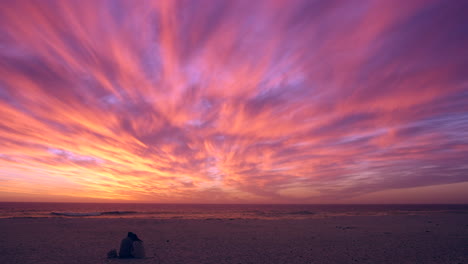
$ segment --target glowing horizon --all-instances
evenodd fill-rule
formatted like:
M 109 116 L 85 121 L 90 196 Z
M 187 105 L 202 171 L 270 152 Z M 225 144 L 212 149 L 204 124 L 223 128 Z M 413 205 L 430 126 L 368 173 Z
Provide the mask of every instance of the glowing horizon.
M 381 202 L 468 203 L 465 191 L 468 186 L 468 52 L 466 1 L 408 1 L 398 4 L 388 1 L 207 1 L 7 1 L 0 6 L 0 201 L 124 201 L 174 203 L 330 203 Z

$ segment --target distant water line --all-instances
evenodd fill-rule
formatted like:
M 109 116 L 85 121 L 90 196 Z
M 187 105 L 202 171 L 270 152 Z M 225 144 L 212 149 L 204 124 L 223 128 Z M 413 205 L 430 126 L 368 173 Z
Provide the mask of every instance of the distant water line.
M 307 205 L 231 204 L 142 204 L 64 203 L 24 203 L 2 202 L 0 206 L 0 218 L 127 218 L 172 219 L 270 219 L 298 219 L 321 218 L 341 216 L 371 216 L 394 215 L 426 215 L 446 213 L 463 214 L 468 214 L 468 205 L 459 204 L 445 205 L 341 205 L 334 204 L 330 205 L 321 204 Z

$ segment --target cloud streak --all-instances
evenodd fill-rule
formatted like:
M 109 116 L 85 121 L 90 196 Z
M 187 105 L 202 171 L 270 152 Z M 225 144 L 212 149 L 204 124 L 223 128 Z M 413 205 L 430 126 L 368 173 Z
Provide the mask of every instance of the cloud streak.
M 163 202 L 343 202 L 370 193 L 388 190 L 467 182 L 468 130 L 468 38 L 466 14 L 468 6 L 464 1 L 408 1 L 401 5 L 376 1 L 272 1 L 8 1 L 0 6 L 0 193 L 5 197 L 12 193 L 45 197 L 51 194 L 84 198 Z

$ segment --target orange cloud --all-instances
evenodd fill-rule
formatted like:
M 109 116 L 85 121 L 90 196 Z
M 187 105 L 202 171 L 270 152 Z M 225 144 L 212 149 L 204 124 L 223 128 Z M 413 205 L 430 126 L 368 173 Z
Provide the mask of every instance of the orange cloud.
M 454 190 L 468 182 L 466 160 L 468 138 L 464 132 L 468 129 L 467 89 L 465 16 L 468 6 L 462 1 L 413 1 L 397 6 L 387 2 L 299 1 L 156 1 L 94 1 L 66 2 L 14 1 L 0 6 L 0 201 L 16 198 L 36 199 L 97 200 L 171 202 L 219 202 L 306 203 L 359 201 L 365 202 L 378 194 L 389 200 L 401 190 L 417 189 L 420 198 L 440 184 Z M 404 192 L 408 201 L 414 201 L 409 192 Z M 458 197 L 451 202 L 468 202 Z

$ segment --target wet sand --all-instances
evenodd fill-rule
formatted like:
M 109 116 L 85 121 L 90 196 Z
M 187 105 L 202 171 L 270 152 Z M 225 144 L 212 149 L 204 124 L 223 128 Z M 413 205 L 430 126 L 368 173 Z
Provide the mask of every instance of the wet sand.
M 108 263 L 214 263 L 346 263 L 468 263 L 468 214 L 446 214 L 427 216 L 368 216 L 334 217 L 322 219 L 292 220 L 215 219 L 195 220 L 174 219 L 168 220 L 146 219 L 101 219 L 79 218 L 32 218 L 0 219 L 0 249 L 1 263 L 8 264 L 57 264 L 87 263 L 91 264 Z M 106 253 L 113 248 L 118 249 L 120 241 L 129 230 L 137 233 L 144 242 L 148 259 L 106 259 Z

